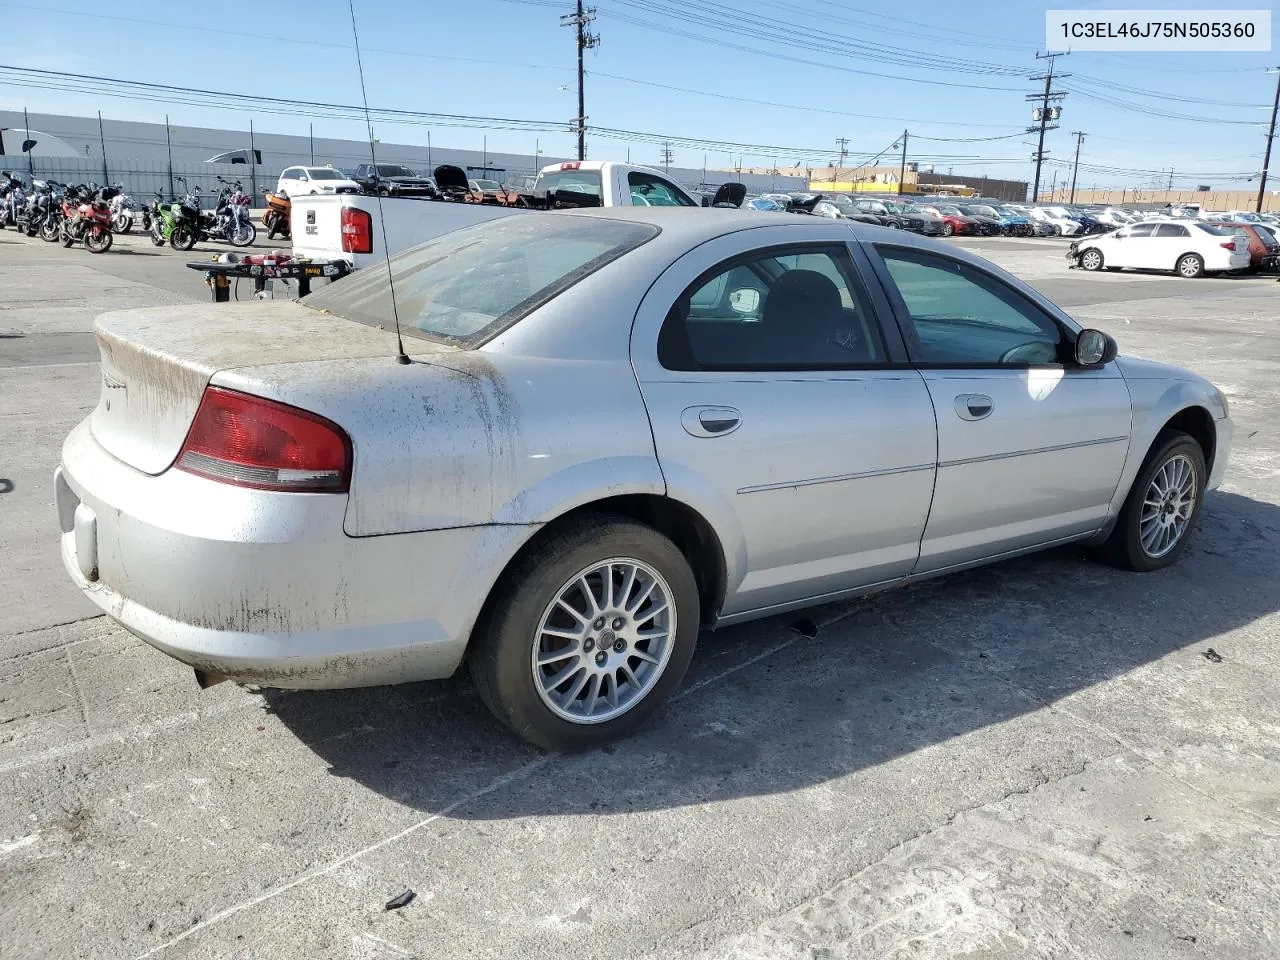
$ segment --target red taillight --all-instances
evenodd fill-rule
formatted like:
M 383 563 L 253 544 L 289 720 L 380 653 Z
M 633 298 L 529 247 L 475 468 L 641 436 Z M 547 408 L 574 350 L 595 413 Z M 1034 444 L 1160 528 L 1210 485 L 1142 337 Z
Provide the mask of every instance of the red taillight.
M 217 387 L 207 387 L 175 465 L 178 469 L 234 485 L 275 491 L 345 492 L 350 484 L 351 444 L 343 430 L 327 419 L 281 403 Z
M 1230 251 L 1235 251 L 1236 245 L 1234 241 L 1226 242 L 1219 243 L 1221 247 Z
M 565 162 L 560 165 L 560 170 L 578 170 L 581 166 L 581 162 Z
M 342 250 L 349 253 L 370 254 L 373 250 L 372 216 L 369 212 L 356 208 L 344 206 L 341 211 L 341 228 Z

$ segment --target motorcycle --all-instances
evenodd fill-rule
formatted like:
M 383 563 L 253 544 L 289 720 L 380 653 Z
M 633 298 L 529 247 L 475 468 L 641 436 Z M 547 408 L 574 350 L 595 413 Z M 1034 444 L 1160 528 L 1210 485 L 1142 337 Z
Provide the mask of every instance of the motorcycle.
M 291 227 L 290 223 L 291 201 L 287 194 L 283 193 L 276 194 L 266 191 L 265 196 L 267 208 L 262 217 L 262 222 L 268 229 L 267 240 L 273 240 L 277 235 L 287 240 L 291 239 Z
M 121 192 L 109 202 L 112 215 L 112 226 L 115 233 L 126 234 L 130 232 L 133 226 L 134 220 L 132 209 L 132 200 L 125 194 Z M 122 189 L 122 185 L 117 184 L 117 189 Z
M 249 246 L 255 241 L 257 232 L 248 215 L 249 197 L 243 192 L 239 183 L 231 184 L 219 177 L 218 181 L 224 185 L 218 196 L 214 211 L 208 214 L 200 209 L 198 187 L 178 205 L 178 220 L 170 237 L 170 245 L 175 249 L 189 251 L 199 240 L 211 240 L 225 242 L 237 247 Z
M 52 199 L 52 187 L 44 181 L 33 179 L 30 190 L 26 192 L 25 203 L 18 209 L 15 225 L 17 229 L 29 237 L 35 237 L 48 214 Z
M 64 211 L 63 203 L 67 193 L 74 189 L 64 184 L 50 184 L 50 193 L 48 207 L 39 228 L 39 237 L 46 242 L 56 242 L 60 235 Z
M 143 221 L 154 246 L 163 246 L 170 241 L 175 227 L 179 219 L 178 209 L 182 202 L 166 203 L 161 194 L 157 192 L 153 201 L 143 212 Z M 186 201 L 198 211 L 198 202 L 192 197 L 188 197 Z
M 68 212 L 69 202 L 64 198 L 63 206 L 64 218 L 60 228 L 60 239 L 64 247 L 70 247 L 76 242 L 82 242 L 91 253 L 104 253 L 113 245 L 112 217 L 110 201 L 121 192 L 116 187 L 105 187 L 88 192 L 88 188 L 82 188 L 73 195 L 79 202 L 73 202 L 73 208 Z
M 6 171 L 0 171 L 0 227 L 16 225 L 18 217 L 18 211 L 25 203 L 25 192 L 23 182 Z

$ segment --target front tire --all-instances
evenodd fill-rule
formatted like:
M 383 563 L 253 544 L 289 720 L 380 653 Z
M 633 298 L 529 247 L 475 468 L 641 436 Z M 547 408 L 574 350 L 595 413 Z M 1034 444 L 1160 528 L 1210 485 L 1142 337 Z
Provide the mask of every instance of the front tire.
M 1200 278 L 1204 273 L 1204 261 L 1198 254 L 1184 254 L 1178 261 L 1175 268 L 1177 273 L 1182 277 L 1188 279 Z
M 1099 271 L 1104 265 L 1104 259 L 1102 253 L 1096 248 L 1088 248 L 1080 255 L 1080 266 L 1087 271 Z
M 41 239 L 47 242 L 56 242 L 59 238 L 60 232 L 59 225 L 59 221 L 52 217 L 47 217 L 42 224 L 39 231 Z
M 96 254 L 104 253 L 111 249 L 113 242 L 113 235 L 112 230 L 104 226 L 95 226 L 88 231 L 84 238 L 84 243 L 87 250 Z
M 184 224 L 180 224 L 174 227 L 170 237 L 170 244 L 173 249 L 183 251 L 188 251 L 192 249 L 196 242 L 196 236 L 194 230 L 190 227 Z
M 252 245 L 256 239 L 257 235 L 257 228 L 251 223 L 247 223 L 235 228 L 234 227 L 229 242 L 236 247 L 246 247 Z
M 131 231 L 134 222 L 131 214 L 127 213 L 122 213 L 116 217 L 113 223 L 113 228 L 116 233 L 127 234 Z
M 622 517 L 596 515 L 564 527 L 534 551 L 530 551 L 498 580 L 477 629 L 468 661 L 481 698 L 501 721 L 526 741 L 549 750 L 582 750 L 623 736 L 640 726 L 678 687 L 692 658 L 699 632 L 700 600 L 690 564 L 674 543 L 651 528 Z
M 1172 564 L 1181 556 L 1191 538 L 1202 505 L 1208 473 L 1203 450 L 1195 439 L 1181 431 L 1167 430 L 1161 433 L 1131 488 L 1112 532 L 1098 550 L 1099 559 L 1121 569 L 1150 572 Z
M 947 222 L 943 224 L 942 231 L 942 235 L 946 237 L 952 236 L 955 232 L 955 228 L 953 224 Z

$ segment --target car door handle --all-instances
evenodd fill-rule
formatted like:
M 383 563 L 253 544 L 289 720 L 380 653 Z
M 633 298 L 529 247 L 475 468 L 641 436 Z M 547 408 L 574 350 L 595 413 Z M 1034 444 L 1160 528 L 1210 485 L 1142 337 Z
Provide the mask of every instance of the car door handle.
M 682 413 L 681 422 L 686 432 L 695 437 L 707 438 L 723 436 L 733 432 L 741 425 L 741 413 L 734 408 L 714 406 L 698 406 L 686 408 Z
M 994 409 L 994 404 L 991 397 L 978 394 L 963 394 L 955 397 L 955 412 L 963 419 L 973 421 L 980 420 L 990 416 Z

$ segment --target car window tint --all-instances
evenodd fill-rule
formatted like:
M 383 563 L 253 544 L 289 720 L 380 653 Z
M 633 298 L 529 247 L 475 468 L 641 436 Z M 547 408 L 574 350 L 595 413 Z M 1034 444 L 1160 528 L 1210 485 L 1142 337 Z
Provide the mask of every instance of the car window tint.
M 1164 223 L 1159 225 L 1155 233 L 1156 238 L 1165 238 L 1188 237 L 1190 234 L 1186 227 L 1178 224 L 1172 224 Z
M 1126 229 L 1126 236 L 1138 238 L 1152 236 L 1157 224 L 1147 223 L 1136 224 Z
M 809 247 L 782 251 L 775 250 L 736 259 L 703 275 L 671 307 L 659 337 L 659 361 L 669 370 L 746 370 L 846 369 L 883 364 L 885 354 L 878 327 L 845 250 L 840 247 Z
M 1061 333 L 1056 323 L 1009 286 L 967 265 L 947 257 L 897 248 L 878 248 L 892 280 L 905 305 L 914 335 L 916 353 L 920 363 L 935 365 L 1019 365 L 1057 363 Z

